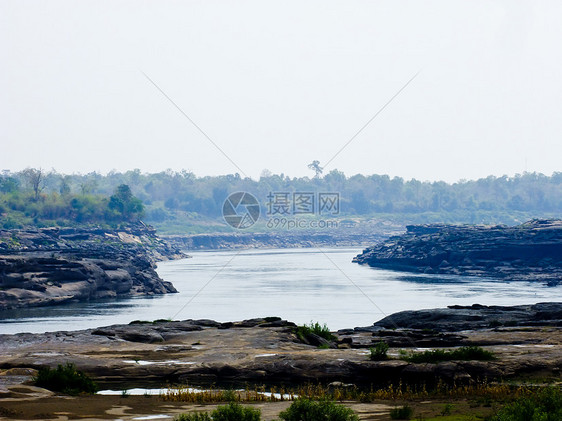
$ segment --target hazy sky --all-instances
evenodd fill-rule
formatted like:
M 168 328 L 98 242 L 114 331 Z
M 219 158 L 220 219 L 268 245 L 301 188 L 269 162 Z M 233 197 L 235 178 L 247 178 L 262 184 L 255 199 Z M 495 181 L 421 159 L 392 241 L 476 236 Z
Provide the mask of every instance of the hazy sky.
M 0 9 L 0 169 L 18 170 L 31 166 L 67 172 L 123 170 L 138 168 L 147 172 L 188 169 L 201 176 L 240 172 L 143 76 L 143 71 L 249 176 L 257 178 L 263 169 L 294 176 L 313 175 L 306 165 L 317 158 L 324 165 L 416 72 L 421 72 L 379 116 L 334 159 L 326 170 L 337 168 L 348 175 L 381 173 L 425 180 L 447 180 L 538 171 L 548 174 L 561 170 L 562 142 L 562 1 L 452 1 L 263 1 L 41 1 L 1 0 Z

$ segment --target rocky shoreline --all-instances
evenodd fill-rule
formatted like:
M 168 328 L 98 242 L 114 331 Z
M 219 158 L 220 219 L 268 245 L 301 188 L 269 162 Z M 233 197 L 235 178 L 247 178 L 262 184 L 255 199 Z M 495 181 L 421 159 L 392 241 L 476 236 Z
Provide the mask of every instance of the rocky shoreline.
M 363 253 L 354 258 L 354 262 L 380 268 L 431 274 L 447 274 L 485 277 L 513 281 L 522 281 L 543 282 L 551 286 L 562 284 L 562 220 L 533 220 L 515 227 L 503 226 L 447 225 L 443 224 L 408 226 L 405 234 L 393 237 L 381 243 L 366 249 Z
M 208 320 L 138 322 L 79 331 L 30 334 L 0 335 L 0 369 L 33 369 L 71 362 L 105 386 L 121 387 L 160 386 L 174 383 L 203 385 L 222 384 L 300 384 L 308 382 L 339 382 L 368 387 L 402 383 L 431 385 L 437 382 L 465 384 L 486 380 L 512 380 L 536 376 L 559 378 L 562 365 L 562 303 L 544 303 L 531 306 L 497 307 L 476 306 L 464 308 L 437 309 L 395 314 L 369 327 L 335 331 L 336 339 L 322 349 L 313 335 L 301 339 L 295 332 L 293 323 L 275 317 L 225 323 Z M 483 346 L 498 357 L 492 361 L 453 361 L 430 364 L 414 364 L 399 358 L 399 349 L 414 350 L 420 348 L 464 346 L 469 345 Z M 482 316 L 482 311 L 490 311 L 503 322 L 502 326 L 474 324 L 450 329 L 451 319 L 475 320 Z M 390 345 L 389 359 L 385 361 L 370 361 L 368 349 L 381 341 Z M 414 322 L 417 318 L 424 321 L 423 330 Z M 526 308 L 531 310 L 527 317 L 523 317 Z
M 457 414 L 493 415 L 496 400 L 521 388 L 562 384 L 562 327 L 560 323 L 561 303 L 542 303 L 537 305 L 498 308 L 474 305 L 470 307 L 426 310 L 398 313 L 367 327 L 341 330 L 333 333 L 336 337 L 328 346 L 311 333 L 299 338 L 293 323 L 274 317 L 224 323 L 208 320 L 135 322 L 86 330 L 31 334 L 0 335 L 0 419 L 171 419 L 179 413 L 210 410 L 223 400 L 203 401 L 208 392 L 246 390 L 262 393 L 275 392 L 287 397 L 279 401 L 254 401 L 245 403 L 261 410 L 265 421 L 279 420 L 279 411 L 288 408 L 293 392 L 322 389 L 333 396 L 349 392 L 357 397 L 343 403 L 360 415 L 360 419 L 391 420 L 390 411 L 398 405 L 410 404 L 420 418 L 441 419 L 445 405 L 455 405 Z M 73 363 L 97 382 L 103 394 L 70 396 L 35 386 L 33 380 L 39 368 Z M 403 359 L 403 354 L 431 349 L 454 349 L 459 346 L 479 346 L 495 355 L 493 361 L 461 360 L 426 363 L 412 363 Z M 370 361 L 369 349 L 382 341 L 389 345 L 388 360 Z M 486 312 L 503 321 L 503 325 L 484 326 L 475 322 Z M 450 321 L 460 317 L 475 323 L 460 331 Z M 195 391 L 189 399 L 173 398 L 185 391 Z M 414 324 L 417 317 L 425 320 L 423 330 Z M 374 391 L 381 397 L 362 399 Z M 408 391 L 415 391 L 411 398 L 407 398 Z M 529 316 L 524 315 L 526 308 L 530 309 Z
M 115 229 L 91 228 L 49 228 L 30 230 L 0 230 L 0 310 L 38 306 L 54 305 L 76 301 L 104 298 L 172 293 L 177 292 L 171 283 L 162 280 L 155 271 L 157 261 L 187 257 L 184 253 L 159 238 L 151 227 L 138 223 Z
M 350 230 L 332 230 L 328 232 L 281 232 L 247 233 L 242 232 L 186 235 L 171 235 L 163 236 L 169 243 L 183 250 L 218 250 L 241 249 L 270 248 L 300 248 L 323 247 L 356 247 L 370 245 L 381 241 L 398 232 L 400 228 L 392 227 L 386 231 L 380 230 L 376 232 L 367 233 Z
M 518 327 L 549 326 L 562 327 L 562 303 L 554 303 L 539 303 L 532 305 L 504 306 L 488 306 L 476 304 L 469 306 L 456 305 L 441 309 L 420 310 L 399 312 L 389 316 L 375 323 L 369 330 L 376 331 L 382 328 L 389 329 L 403 328 L 408 329 L 424 329 L 439 332 L 454 332 L 470 330 L 478 330 L 499 327 Z

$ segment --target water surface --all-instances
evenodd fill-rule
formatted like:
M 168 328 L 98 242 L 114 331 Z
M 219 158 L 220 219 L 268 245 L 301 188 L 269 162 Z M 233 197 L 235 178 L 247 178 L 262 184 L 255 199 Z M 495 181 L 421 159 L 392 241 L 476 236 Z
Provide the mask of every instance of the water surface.
M 172 282 L 180 293 L 161 296 L 107 300 L 58 306 L 0 312 L 0 333 L 37 332 L 83 329 L 140 320 L 205 318 L 221 321 L 231 321 L 264 316 L 279 316 L 297 323 L 316 321 L 326 323 L 332 329 L 369 325 L 389 314 L 403 310 L 442 307 L 455 304 L 468 305 L 476 303 L 490 305 L 509 305 L 534 303 L 544 301 L 560 301 L 562 286 L 548 288 L 542 284 L 523 282 L 509 282 L 469 277 L 442 275 L 421 275 L 370 268 L 351 263 L 352 259 L 361 249 L 272 249 L 268 250 L 217 251 L 191 252 L 193 258 L 159 263 L 158 272 L 162 278 Z

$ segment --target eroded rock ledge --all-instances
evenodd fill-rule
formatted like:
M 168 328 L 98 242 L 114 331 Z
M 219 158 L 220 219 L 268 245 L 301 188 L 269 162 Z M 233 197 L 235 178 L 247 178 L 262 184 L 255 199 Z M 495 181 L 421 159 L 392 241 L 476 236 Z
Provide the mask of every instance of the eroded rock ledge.
M 477 304 L 466 306 L 455 305 L 445 308 L 403 311 L 388 316 L 377 322 L 373 326 L 365 328 L 358 328 L 376 332 L 383 329 L 416 329 L 439 332 L 454 332 L 470 330 L 480 330 L 489 328 L 506 327 L 557 326 L 562 328 L 562 303 L 547 302 L 530 305 L 504 306 L 488 306 Z
M 354 258 L 354 262 L 382 268 L 431 274 L 450 274 L 485 277 L 517 281 L 538 281 L 553 285 L 562 283 L 562 220 L 533 220 L 517 226 L 445 225 L 443 224 L 408 226 L 405 234 L 391 238 L 382 243 L 366 249 L 363 253 Z
M 260 248 L 299 248 L 322 247 L 355 247 L 373 244 L 403 231 L 403 226 L 389 222 L 374 222 L 370 221 L 359 223 L 351 219 L 332 221 L 323 221 L 327 224 L 323 229 L 321 223 L 318 229 L 305 230 L 301 229 L 290 229 L 285 225 L 278 225 L 279 230 L 274 230 L 263 232 L 231 232 L 184 235 L 169 235 L 163 236 L 168 242 L 182 249 L 193 250 L 249 249 Z M 337 226 L 330 226 L 331 222 L 337 222 Z
M 550 325 L 550 319 L 540 328 L 536 328 L 540 321 L 536 316 L 531 326 L 481 328 L 459 332 L 440 332 L 429 329 L 401 328 L 390 330 L 381 325 L 375 329 L 367 328 L 346 329 L 338 331 L 334 349 L 323 349 L 301 342 L 294 332 L 294 324 L 279 318 L 256 319 L 226 323 L 204 320 L 139 322 L 71 332 L 56 332 L 41 334 L 0 335 L 0 369 L 23 368 L 36 368 L 72 362 L 104 385 L 132 386 L 153 385 L 157 387 L 170 383 L 204 385 L 237 383 L 272 384 L 294 384 L 306 382 L 340 382 L 358 385 L 419 384 L 430 385 L 440 381 L 461 384 L 484 380 L 559 377 L 562 364 L 562 328 Z M 462 345 L 480 345 L 493 352 L 498 359 L 491 361 L 454 361 L 431 364 L 415 364 L 399 359 L 399 350 L 423 347 L 453 347 Z M 390 345 L 390 359 L 385 361 L 369 361 L 369 348 L 382 340 Z
M 53 228 L 33 230 L 0 230 L 0 310 L 36 306 L 52 305 L 75 301 L 124 296 L 163 294 L 177 292 L 171 283 L 161 280 L 155 270 L 156 261 L 187 257 L 177 249 L 172 247 L 157 237 L 153 229 L 141 223 L 113 230 L 98 228 Z

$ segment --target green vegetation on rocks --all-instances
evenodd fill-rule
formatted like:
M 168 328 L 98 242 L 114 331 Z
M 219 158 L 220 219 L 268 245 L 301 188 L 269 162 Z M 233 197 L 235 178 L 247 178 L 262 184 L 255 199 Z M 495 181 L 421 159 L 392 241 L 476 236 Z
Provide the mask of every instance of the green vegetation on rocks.
M 318 336 L 328 341 L 332 341 L 338 338 L 332 334 L 330 330 L 326 324 L 320 326 L 320 323 L 311 321 L 310 325 L 305 324 L 301 326 L 297 326 L 295 329 L 295 333 L 300 340 L 306 340 L 308 335 L 313 334 Z
M 495 356 L 489 351 L 477 346 L 466 346 L 452 350 L 444 350 L 438 349 L 425 351 L 420 353 L 412 353 L 402 356 L 402 359 L 412 363 L 436 363 L 446 361 L 461 360 L 468 361 L 472 360 L 487 361 L 494 360 Z
M 98 389 L 96 383 L 84 373 L 76 368 L 74 364 L 68 363 L 65 365 L 59 365 L 55 370 L 48 367 L 40 369 L 35 380 L 35 385 L 52 391 L 66 393 L 64 394 L 75 395 L 82 393 L 92 394 L 97 392 Z
M 370 359 L 373 361 L 380 361 L 387 360 L 388 358 L 387 351 L 388 353 L 389 345 L 382 341 L 380 341 L 372 348 L 370 348 Z

